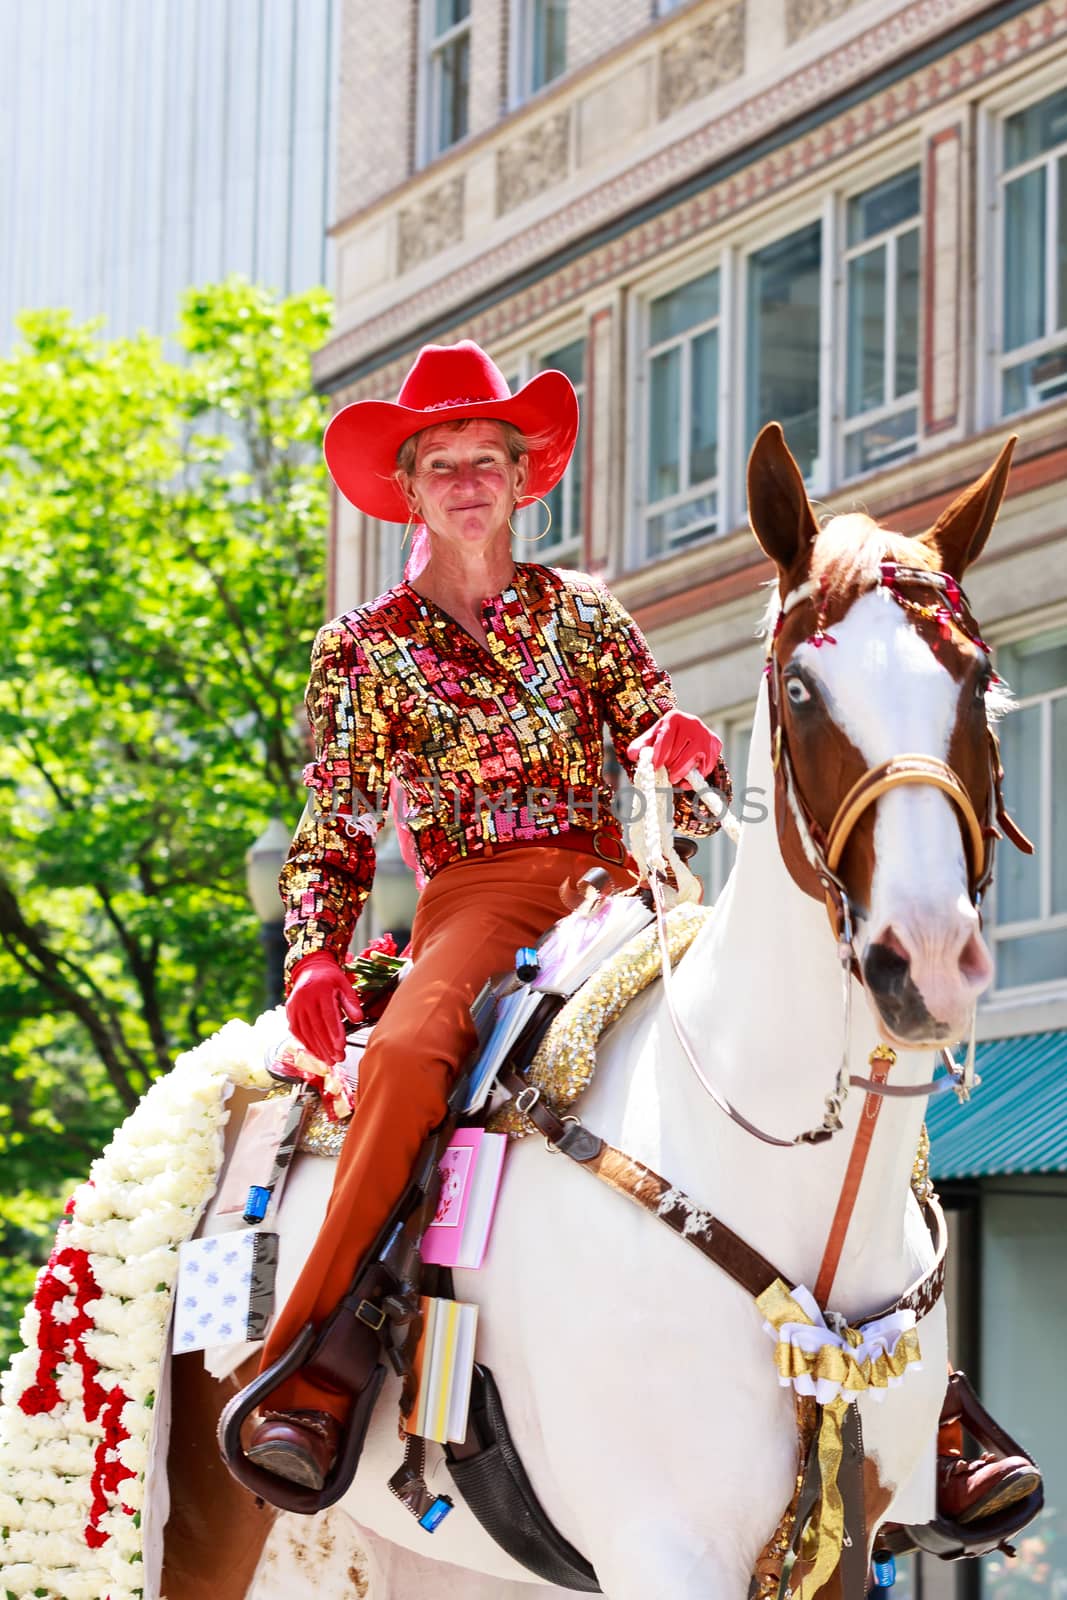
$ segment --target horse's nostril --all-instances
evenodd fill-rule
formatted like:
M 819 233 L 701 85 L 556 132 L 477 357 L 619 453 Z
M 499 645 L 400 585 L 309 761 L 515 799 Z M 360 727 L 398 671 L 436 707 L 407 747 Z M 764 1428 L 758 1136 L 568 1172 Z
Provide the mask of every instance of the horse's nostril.
M 992 976 L 992 962 L 987 946 L 978 932 L 971 934 L 959 957 L 959 968 L 961 976 L 974 987 L 981 988 L 987 986 Z
M 880 996 L 899 995 L 908 981 L 910 965 L 909 958 L 890 930 L 886 938 L 868 946 L 863 965 L 865 980 L 872 991 Z

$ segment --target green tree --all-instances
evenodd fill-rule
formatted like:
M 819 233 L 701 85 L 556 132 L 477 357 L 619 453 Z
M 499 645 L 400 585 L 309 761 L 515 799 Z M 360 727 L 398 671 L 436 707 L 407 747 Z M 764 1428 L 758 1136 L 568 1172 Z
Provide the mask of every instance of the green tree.
M 169 360 L 157 338 L 105 341 L 96 322 L 77 326 L 64 311 L 35 311 L 20 318 L 21 344 L 0 367 L 0 480 L 5 526 L 0 556 L 0 1129 L 0 1248 L 15 1265 L 0 1283 L 0 1319 L 28 1282 L 27 1251 L 46 1231 L 56 1197 L 86 1166 L 155 1075 L 231 1015 L 254 1016 L 262 1004 L 262 956 L 244 885 L 244 851 L 272 813 L 295 825 L 302 800 L 297 773 L 308 752 L 298 712 L 322 601 L 322 550 L 329 502 L 319 446 L 327 407 L 311 388 L 310 355 L 328 336 L 331 302 L 318 290 L 281 300 L 239 278 L 185 294 L 178 337 L 186 359 Z

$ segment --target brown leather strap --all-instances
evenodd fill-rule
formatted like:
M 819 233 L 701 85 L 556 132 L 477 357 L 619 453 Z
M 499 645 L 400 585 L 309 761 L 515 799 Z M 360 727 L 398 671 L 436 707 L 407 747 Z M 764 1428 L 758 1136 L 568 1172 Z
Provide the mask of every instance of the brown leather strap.
M 865 1097 L 845 1174 L 813 1293 L 817 1304 L 824 1310 L 827 1306 L 860 1187 L 882 1103 L 878 1096 L 868 1093 Z M 885 1082 L 896 1059 L 895 1053 L 887 1047 L 879 1047 L 880 1053 L 871 1055 L 872 1080 L 879 1085 Z
M 756 1299 L 778 1279 L 789 1285 L 792 1280 L 729 1228 L 652 1169 L 602 1140 L 573 1116 L 561 1117 L 544 1101 L 539 1090 L 508 1067 L 497 1078 L 521 1111 L 545 1137 L 550 1145 L 655 1217 L 721 1269 Z M 924 1209 L 937 1252 L 934 1265 L 889 1306 L 861 1320 L 869 1321 L 886 1317 L 898 1310 L 913 1309 L 918 1320 L 932 1308 L 943 1292 L 947 1233 L 941 1208 L 931 1198 Z

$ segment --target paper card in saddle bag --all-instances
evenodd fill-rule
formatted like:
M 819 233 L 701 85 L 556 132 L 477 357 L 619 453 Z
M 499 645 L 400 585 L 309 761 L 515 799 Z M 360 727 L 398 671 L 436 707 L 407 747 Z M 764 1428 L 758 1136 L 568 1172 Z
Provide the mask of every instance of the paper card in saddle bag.
M 171 1346 L 176 1354 L 222 1345 L 263 1339 L 273 1307 L 275 1278 L 278 1259 L 278 1234 L 251 1229 L 241 1233 L 226 1233 L 187 1241 L 179 1246 L 179 1265 Z
M 478 1309 L 477 1305 L 424 1295 L 420 1300 L 422 1325 L 413 1360 L 416 1386 L 412 1407 L 401 1419 L 407 1433 L 441 1443 L 452 1442 L 461 1443 L 466 1437 L 475 1351 Z
M 291 1096 L 260 1100 L 249 1105 L 234 1144 L 220 1188 L 215 1215 L 244 1214 L 252 1187 L 270 1191 L 272 1205 L 276 1206 L 297 1146 L 307 1105 L 303 1096 L 298 1093 Z
M 489 1133 L 477 1128 L 464 1128 L 455 1132 L 440 1161 L 441 1185 L 436 1213 L 419 1242 L 422 1262 L 469 1269 L 480 1268 L 484 1258 L 496 1205 L 507 1142 L 506 1136 Z

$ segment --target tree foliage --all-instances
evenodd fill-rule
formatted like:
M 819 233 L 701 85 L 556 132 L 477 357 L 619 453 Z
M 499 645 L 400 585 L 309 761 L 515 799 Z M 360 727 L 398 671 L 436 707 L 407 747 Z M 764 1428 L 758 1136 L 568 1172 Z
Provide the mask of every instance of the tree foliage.
M 154 1076 L 230 1016 L 260 1010 L 264 961 L 244 882 L 244 853 L 273 813 L 295 827 L 302 799 L 297 775 L 307 752 L 299 713 L 312 635 L 320 619 L 327 492 L 320 450 L 326 403 L 311 391 L 310 356 L 329 333 L 330 299 L 318 290 L 281 300 L 235 277 L 184 295 L 178 335 L 185 358 L 171 360 L 156 337 L 106 341 L 98 323 L 79 325 L 58 309 L 23 314 L 21 343 L 0 366 L 0 480 L 5 526 L 0 552 L 0 1195 L 0 1249 L 13 1264 L 0 1283 L 0 1318 L 6 1320 L 28 1282 L 27 1249 L 48 1232 L 58 1194 L 77 1179 Z

